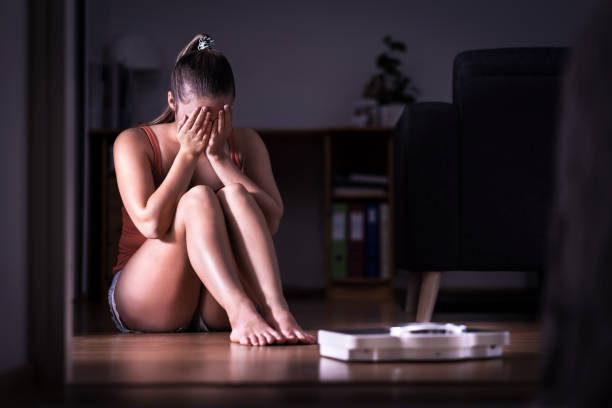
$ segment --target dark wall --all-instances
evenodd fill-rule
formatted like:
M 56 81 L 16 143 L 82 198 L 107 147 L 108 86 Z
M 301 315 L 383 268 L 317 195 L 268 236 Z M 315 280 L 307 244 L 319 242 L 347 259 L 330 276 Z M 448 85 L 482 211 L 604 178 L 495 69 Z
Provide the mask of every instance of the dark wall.
M 4 62 L 0 79 L 0 88 L 3 94 L 2 110 L 2 133 L 0 137 L 0 189 L 2 196 L 0 203 L 0 224 L 3 232 L 0 237 L 0 259 L 2 263 L 2 271 L 0 275 L 0 308 L 3 312 L 3 334 L 0 338 L 0 373 L 25 363 L 26 355 L 26 284 L 27 280 L 26 259 L 26 119 L 26 59 L 27 55 L 26 38 L 26 13 L 25 2 L 0 2 L 0 39 Z
M 254 128 L 315 127 L 348 124 L 352 103 L 360 96 L 363 86 L 376 70 L 375 58 L 383 49 L 382 36 L 389 34 L 406 42 L 405 71 L 422 91 L 422 100 L 450 101 L 452 59 L 459 52 L 467 49 L 506 46 L 568 45 L 596 0 L 570 1 L 544 0 L 447 0 L 425 1 L 387 0 L 328 1 L 322 0 L 291 2 L 279 0 L 256 2 L 246 0 L 222 1 L 100 0 L 90 0 L 89 4 L 89 50 L 91 62 L 101 61 L 104 46 L 118 36 L 132 33 L 146 37 L 152 51 L 158 53 L 161 71 L 157 77 L 143 76 L 136 81 L 137 94 L 136 119 L 147 120 L 156 115 L 165 104 L 169 71 L 178 51 L 198 32 L 208 32 L 216 39 L 218 48 L 227 55 L 234 68 L 237 83 L 236 122 Z

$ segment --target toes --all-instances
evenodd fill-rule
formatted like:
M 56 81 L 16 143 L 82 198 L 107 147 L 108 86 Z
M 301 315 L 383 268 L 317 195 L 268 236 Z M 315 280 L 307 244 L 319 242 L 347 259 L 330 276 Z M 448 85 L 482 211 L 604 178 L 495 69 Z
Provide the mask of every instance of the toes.
M 316 342 L 315 341 L 314 337 L 306 332 L 300 331 L 296 331 L 295 333 L 302 342 L 306 344 L 313 344 Z
M 249 341 L 248 337 L 245 336 L 240 339 L 240 344 L 244 345 L 248 345 L 250 344 Z
M 276 342 L 281 343 L 285 340 L 283 336 L 275 330 L 271 329 L 268 332 L 275 338 Z
M 305 335 L 309 344 L 315 344 L 316 342 L 316 338 L 312 335 L 306 332 L 304 332 Z
M 291 332 L 287 331 L 283 331 L 283 334 L 289 343 L 295 343 L 300 340 Z
M 306 343 L 308 344 L 312 344 L 315 343 L 316 339 L 312 335 L 305 331 L 298 331 L 296 333 L 300 339 L 301 340 Z
M 273 344 L 275 341 L 274 337 L 269 333 L 267 332 L 263 332 L 262 334 L 265 339 L 267 344 Z
M 263 334 L 258 334 L 256 335 L 258 340 L 258 345 L 263 346 L 267 344 L 267 340 L 264 336 Z
M 297 338 L 303 342 L 308 342 L 307 336 L 303 333 L 300 331 L 296 330 L 294 332 Z
M 258 340 L 256 335 L 254 334 L 252 334 L 248 336 L 248 337 L 250 341 L 251 345 L 258 345 Z

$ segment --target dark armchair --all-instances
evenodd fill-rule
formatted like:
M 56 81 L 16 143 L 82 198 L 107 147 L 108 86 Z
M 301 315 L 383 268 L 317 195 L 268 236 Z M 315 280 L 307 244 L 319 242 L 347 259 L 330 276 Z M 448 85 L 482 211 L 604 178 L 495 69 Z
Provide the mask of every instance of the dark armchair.
M 554 137 L 557 123 L 558 93 L 566 49 L 541 47 L 480 50 L 463 52 L 455 58 L 453 73 L 453 103 L 419 103 L 407 106 L 396 126 L 394 135 L 395 211 L 395 250 L 397 267 L 422 275 L 416 321 L 429 321 L 432 315 L 442 271 L 466 270 L 542 271 L 544 267 L 545 247 L 553 178 Z

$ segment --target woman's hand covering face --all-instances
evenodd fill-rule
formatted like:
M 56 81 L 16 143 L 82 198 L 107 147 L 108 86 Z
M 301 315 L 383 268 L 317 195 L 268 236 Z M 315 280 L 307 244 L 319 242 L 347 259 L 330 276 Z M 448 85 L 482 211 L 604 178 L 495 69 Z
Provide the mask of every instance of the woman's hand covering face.
M 225 104 L 222 110 L 218 110 L 217 117 L 213 121 L 210 132 L 210 139 L 206 151 L 207 156 L 217 158 L 222 157 L 226 154 L 224 149 L 226 141 L 230 139 L 229 138 L 233 128 L 232 118 L 233 114 L 233 109 L 230 105 Z
M 177 138 L 180 144 L 180 149 L 197 157 L 204 151 L 207 145 L 208 141 L 207 135 L 209 135 L 212 127 L 211 113 L 207 108 L 197 107 L 189 116 L 185 115 L 177 124 Z

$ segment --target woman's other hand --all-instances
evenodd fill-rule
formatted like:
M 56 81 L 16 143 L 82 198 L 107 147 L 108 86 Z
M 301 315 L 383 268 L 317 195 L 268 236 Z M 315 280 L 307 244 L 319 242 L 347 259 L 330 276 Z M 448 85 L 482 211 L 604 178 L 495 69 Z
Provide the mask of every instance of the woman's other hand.
M 232 120 L 233 110 L 231 106 L 227 104 L 225 104 L 223 109 L 218 112 L 217 117 L 213 124 L 210 134 L 210 140 L 206 149 L 206 154 L 208 158 L 213 158 L 218 159 L 226 156 L 225 147 L 225 143 L 229 138 L 233 127 Z
M 177 138 L 180 144 L 180 150 L 195 157 L 199 157 L 206 147 L 208 140 L 207 134 L 208 135 L 212 126 L 211 115 L 207 108 L 197 107 L 189 116 L 185 116 L 177 125 Z

